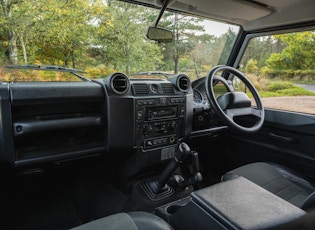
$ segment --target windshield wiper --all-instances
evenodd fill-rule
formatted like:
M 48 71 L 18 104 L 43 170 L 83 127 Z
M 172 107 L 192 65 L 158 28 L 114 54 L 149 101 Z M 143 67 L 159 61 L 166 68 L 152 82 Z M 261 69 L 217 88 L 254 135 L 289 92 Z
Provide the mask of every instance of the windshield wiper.
M 61 66 L 49 65 L 9 65 L 11 66 L 6 66 L 6 68 L 17 69 L 24 69 L 35 70 L 52 71 L 63 72 L 67 72 L 72 74 L 76 76 L 82 80 L 85 81 L 91 82 L 91 80 L 79 74 L 80 73 L 85 73 L 87 72 L 78 69 L 74 69 Z

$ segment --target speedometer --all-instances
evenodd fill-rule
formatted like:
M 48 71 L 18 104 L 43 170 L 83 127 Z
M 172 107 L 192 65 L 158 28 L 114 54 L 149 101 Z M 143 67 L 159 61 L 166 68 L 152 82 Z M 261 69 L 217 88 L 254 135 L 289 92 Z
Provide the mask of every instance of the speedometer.
M 202 104 L 204 100 L 203 97 L 203 96 L 199 90 L 194 89 L 193 92 L 193 102 L 196 104 Z

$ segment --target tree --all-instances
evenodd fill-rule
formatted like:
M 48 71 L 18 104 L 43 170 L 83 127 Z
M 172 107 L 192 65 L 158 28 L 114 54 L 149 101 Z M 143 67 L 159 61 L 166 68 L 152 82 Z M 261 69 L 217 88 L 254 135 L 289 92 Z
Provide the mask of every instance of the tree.
M 14 25 L 14 20 L 13 13 L 12 13 L 14 5 L 15 5 L 21 2 L 21 0 L 0 0 L 2 12 L 1 10 L 2 21 L 1 19 L 0 23 L 1 21 L 1 27 L 3 27 L 6 31 L 8 43 L 7 49 L 5 55 L 7 59 L 7 61 L 11 64 L 17 64 L 18 60 L 18 59 L 17 36 Z
M 213 35 L 203 34 L 202 34 L 191 39 L 194 45 L 194 49 L 190 52 L 190 56 L 193 61 L 193 67 L 195 71 L 195 74 L 197 78 L 201 77 L 200 74 L 203 70 L 203 66 L 206 66 L 207 69 L 217 64 L 217 57 L 220 55 L 213 55 L 216 48 L 216 43 L 218 39 Z
M 162 55 L 158 46 L 145 38 L 145 33 L 147 25 L 147 15 L 151 13 L 146 9 L 140 6 L 125 3 L 116 1 L 110 1 L 110 6 L 108 10 L 111 17 L 111 24 L 107 25 L 107 29 L 100 37 L 101 48 L 104 52 L 105 62 L 110 65 L 119 70 L 123 68 L 126 73 L 148 70 L 155 70 L 155 68 L 161 64 Z
M 76 61 L 84 56 L 84 52 L 89 45 L 92 36 L 96 33 L 97 21 L 101 19 L 104 21 L 106 6 L 102 0 L 93 0 L 89 1 L 81 0 L 72 0 L 74 1 L 62 0 L 58 1 L 52 0 L 1 0 L 2 10 L 0 17 L 0 23 L 8 34 L 8 49 L 7 53 L 9 64 L 18 64 L 18 55 L 22 52 L 24 62 L 28 63 L 30 58 L 32 63 L 37 60 L 51 64 L 60 64 L 75 67 Z
M 77 61 L 85 56 L 85 52 L 91 41 L 91 37 L 96 34 L 96 30 L 98 29 L 98 25 L 97 21 L 105 13 L 106 5 L 100 0 L 90 1 L 80 0 L 70 1 L 64 0 L 58 1 L 50 0 L 49 5 L 46 0 L 42 2 L 42 6 L 40 8 L 42 11 L 41 17 L 37 25 L 37 39 L 34 40 L 34 44 L 37 48 L 36 54 L 39 59 L 52 64 L 60 64 L 61 61 L 63 65 L 68 66 L 76 67 Z
M 251 59 L 257 60 L 257 65 L 258 67 L 262 67 L 266 65 L 266 61 L 270 56 L 270 55 L 274 53 L 278 53 L 282 51 L 284 45 L 281 41 L 281 40 L 277 39 L 273 36 L 262 36 L 264 37 L 253 38 L 249 43 L 245 53 L 242 59 L 242 64 L 247 66 L 247 62 Z
M 314 61 L 315 57 L 315 32 L 308 31 L 304 32 L 286 34 L 274 36 L 287 46 L 279 53 L 275 53 L 270 56 L 266 62 L 268 67 L 271 69 L 277 69 L 306 70 L 315 69 L 315 65 Z
M 165 15 L 163 24 L 169 27 L 169 29 L 173 30 L 174 34 L 174 42 L 172 43 L 162 45 L 164 51 L 163 53 L 165 58 L 164 59 L 165 62 L 168 63 L 172 60 L 174 64 L 173 68 L 176 75 L 179 71 L 179 62 L 181 58 L 188 54 L 194 49 L 195 45 L 192 39 L 196 33 L 200 32 L 200 33 L 204 32 L 204 28 L 198 23 L 203 20 L 198 18 L 179 14 L 177 13 L 169 13 Z
M 246 64 L 245 68 L 245 72 L 248 73 L 257 73 L 259 69 L 259 67 L 257 65 L 257 60 L 253 59 L 250 59 Z
M 217 46 L 221 52 L 219 62 L 218 60 L 218 64 L 226 64 L 227 62 L 235 41 L 237 35 L 230 27 L 227 32 L 224 34 L 220 36 L 219 41 L 220 41 L 217 45 Z

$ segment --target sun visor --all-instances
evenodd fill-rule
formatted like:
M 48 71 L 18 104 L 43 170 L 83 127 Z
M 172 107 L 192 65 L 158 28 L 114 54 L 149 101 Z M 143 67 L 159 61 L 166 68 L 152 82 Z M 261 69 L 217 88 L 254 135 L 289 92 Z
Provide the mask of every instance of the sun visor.
M 203 16 L 236 24 L 242 25 L 246 23 L 266 16 L 270 14 L 272 10 L 260 4 L 254 2 L 242 0 L 193 0 L 195 1 L 187 0 L 170 0 L 170 5 L 169 3 L 168 8 L 180 11 Z M 157 6 L 161 6 L 160 0 L 139 0 L 141 2 Z
M 193 13 L 202 14 L 209 17 L 215 16 L 215 18 L 221 17 L 225 19 L 231 19 L 228 21 L 251 21 L 268 15 L 272 12 L 270 9 L 262 5 L 252 2 L 241 0 L 214 0 L 210 1 L 204 0 L 197 0 L 193 1 L 185 0 L 179 0 L 172 4 L 171 8 L 175 8 L 180 9 L 183 11 L 187 11 Z

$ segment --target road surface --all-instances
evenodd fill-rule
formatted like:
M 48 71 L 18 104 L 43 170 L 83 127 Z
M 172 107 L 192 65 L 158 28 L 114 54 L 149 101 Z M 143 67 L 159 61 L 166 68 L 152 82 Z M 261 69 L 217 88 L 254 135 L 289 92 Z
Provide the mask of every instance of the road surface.
M 295 84 L 301 87 L 310 91 L 315 92 L 315 85 L 313 84 Z
M 262 98 L 262 102 L 266 109 L 267 108 L 271 108 L 290 111 L 299 112 L 304 113 L 315 114 L 315 96 L 296 96 L 292 97 L 278 97 Z

